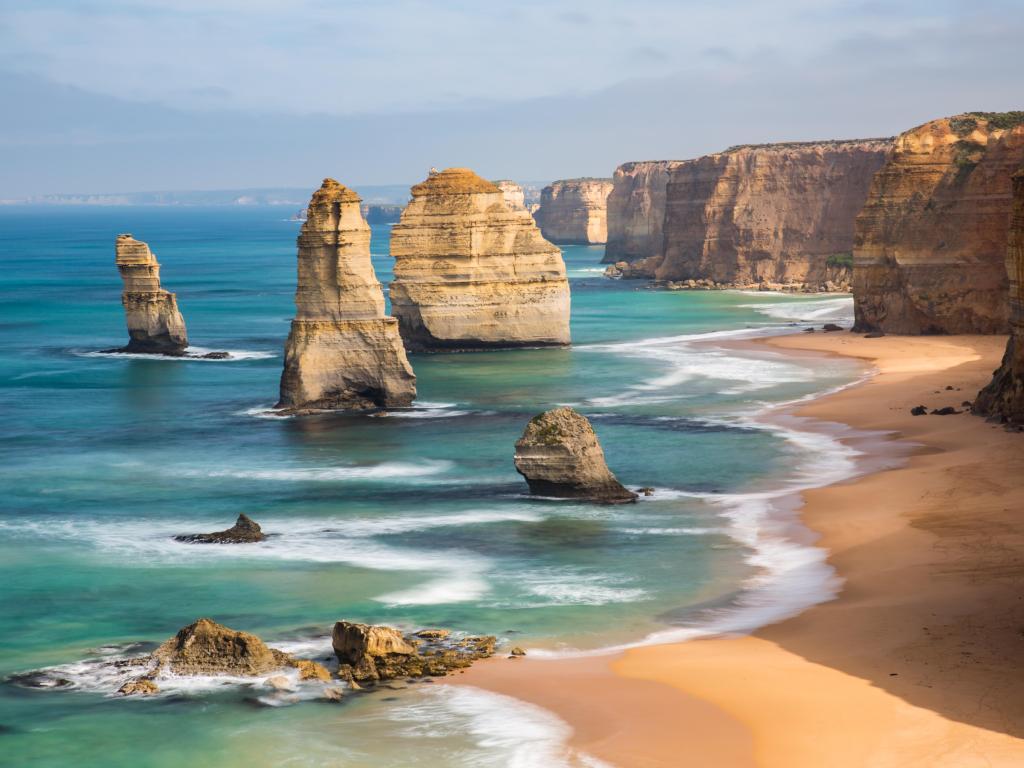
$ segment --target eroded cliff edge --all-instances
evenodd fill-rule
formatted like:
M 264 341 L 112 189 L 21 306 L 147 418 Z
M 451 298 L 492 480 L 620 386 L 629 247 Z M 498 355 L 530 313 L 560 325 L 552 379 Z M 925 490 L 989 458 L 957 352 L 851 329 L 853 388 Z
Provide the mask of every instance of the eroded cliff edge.
M 544 239 L 525 207 L 509 205 L 501 189 L 466 168 L 451 168 L 431 174 L 425 181 L 412 187 L 412 198 L 391 233 L 391 254 L 396 261 L 390 291 L 393 313 L 398 319 L 403 339 L 410 350 L 470 349 L 569 344 L 570 291 L 560 250 Z
M 992 382 L 980 392 L 974 404 L 974 412 L 1016 425 L 1024 425 L 1024 171 L 1020 171 L 1013 178 L 1014 204 L 1008 239 L 1006 262 L 1009 284 L 1010 337 L 1001 366 L 995 372 Z
M 611 179 L 581 178 L 556 181 L 542 189 L 540 205 L 534 216 L 544 238 L 554 243 L 573 244 L 604 244 L 608 237 L 607 214 L 607 201 L 614 184 Z
M 912 334 L 943 333 L 1001 333 L 1007 329 L 1009 313 L 1008 284 L 1005 263 L 1012 198 L 1011 177 L 1024 162 L 1024 112 L 1003 113 L 971 113 L 935 120 L 899 135 L 883 169 L 876 175 L 867 202 L 857 220 L 854 254 L 854 293 L 857 330 Z
M 123 281 L 122 302 L 125 311 L 130 340 L 124 351 L 136 353 L 148 353 L 181 355 L 188 345 L 185 323 L 177 305 L 175 294 L 163 289 L 160 282 L 160 265 L 147 244 L 134 238 L 129 234 L 120 234 L 115 241 L 116 263 Z
M 625 163 L 616 168 L 613 178 L 613 187 L 607 199 L 607 241 L 603 263 L 634 262 L 656 256 L 660 257 L 663 252 L 663 226 L 665 215 L 666 189 L 670 173 L 682 161 L 645 161 Z
M 362 215 L 358 194 L 332 179 L 327 179 L 313 195 L 298 240 L 298 283 L 295 301 L 297 310 L 286 345 L 278 408 L 294 411 L 307 410 L 392 408 L 410 406 L 415 396 L 415 376 L 407 358 L 395 319 L 384 314 L 384 295 L 371 264 L 370 229 Z

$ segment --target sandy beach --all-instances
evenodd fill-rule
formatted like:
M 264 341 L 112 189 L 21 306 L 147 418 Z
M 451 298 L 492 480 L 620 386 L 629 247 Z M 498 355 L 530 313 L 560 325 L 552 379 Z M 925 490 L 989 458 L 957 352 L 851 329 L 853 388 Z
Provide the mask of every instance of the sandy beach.
M 761 766 L 772 768 L 871 766 L 1024 766 L 1024 664 L 1024 537 L 1019 520 L 1024 511 L 1024 438 L 969 414 L 911 416 L 912 406 L 960 406 L 988 381 L 1003 352 L 1006 337 L 890 337 L 867 339 L 846 333 L 777 337 L 765 343 L 781 350 L 848 355 L 871 361 L 878 373 L 861 385 L 801 405 L 793 415 L 885 432 L 910 456 L 897 465 L 845 483 L 805 492 L 801 520 L 817 534 L 844 586 L 838 598 L 748 636 L 719 638 L 632 649 L 618 656 L 562 660 L 502 659 L 476 667 L 459 680 L 535 703 L 556 713 L 574 728 L 573 747 L 622 768 L 654 766 Z

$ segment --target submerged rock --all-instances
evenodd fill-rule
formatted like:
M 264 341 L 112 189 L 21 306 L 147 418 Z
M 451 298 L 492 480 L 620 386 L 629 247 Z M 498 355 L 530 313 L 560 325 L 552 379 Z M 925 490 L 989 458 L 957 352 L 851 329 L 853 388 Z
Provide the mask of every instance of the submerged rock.
M 160 282 L 160 265 L 146 243 L 133 238 L 131 234 L 120 234 L 116 240 L 116 263 L 123 281 L 122 303 L 124 307 L 130 339 L 128 344 L 122 351 L 137 353 L 152 353 L 174 355 L 181 355 L 188 345 L 185 324 L 176 302 L 175 294 L 163 289 Z
M 179 535 L 174 537 L 176 541 L 191 543 L 249 543 L 262 541 L 267 537 L 262 533 L 260 525 L 244 514 L 240 514 L 234 526 L 228 529 L 216 532 L 199 534 Z
M 454 640 L 444 631 L 434 630 L 406 636 L 390 627 L 340 621 L 335 624 L 332 634 L 332 644 L 339 663 L 338 676 L 358 685 L 405 677 L 442 676 L 454 670 L 470 666 L 474 661 L 493 655 L 496 641 L 493 636 L 464 638 Z
M 409 350 L 467 349 L 568 344 L 570 340 L 569 321 L 570 293 L 560 249 L 545 240 L 525 207 L 512 204 L 498 187 L 466 168 L 449 168 L 412 187 L 412 198 L 391 234 L 391 254 L 395 261 L 390 293 L 393 313 L 399 322 L 402 336 Z
M 160 689 L 153 680 L 146 678 L 141 678 L 128 681 L 119 688 L 117 692 L 122 695 L 150 695 L 158 693 Z
M 624 488 L 607 467 L 603 452 L 589 420 L 569 407 L 558 407 L 532 418 L 515 447 L 515 468 L 526 479 L 533 494 L 572 498 L 581 498 L 608 503 L 615 503 L 635 501 L 638 495 Z
M 370 260 L 370 229 L 362 216 L 358 194 L 332 179 L 326 179 L 310 200 L 307 219 L 298 238 L 298 285 L 296 295 L 296 313 L 286 345 L 278 408 L 290 411 L 347 409 L 354 410 L 411 406 L 416 394 L 415 377 L 400 337 L 397 321 L 384 313 L 384 296 Z

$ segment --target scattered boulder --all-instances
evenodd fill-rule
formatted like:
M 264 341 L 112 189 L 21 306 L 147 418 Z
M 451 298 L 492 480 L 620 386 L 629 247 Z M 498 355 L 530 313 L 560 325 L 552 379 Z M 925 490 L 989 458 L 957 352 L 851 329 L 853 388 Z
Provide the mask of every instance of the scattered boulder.
M 653 496 L 656 490 L 652 487 L 643 487 L 638 489 L 637 488 L 637 493 L 647 497 Z
M 265 684 L 272 689 L 279 691 L 291 691 L 294 687 L 291 680 L 286 675 L 275 675 L 265 679 Z
M 835 332 L 845 330 L 841 326 L 831 323 L 827 323 L 823 326 L 822 330 L 826 332 Z
M 117 693 L 125 696 L 134 695 L 151 695 L 159 692 L 159 687 L 150 679 L 144 677 L 139 679 L 129 680 L 118 689 Z
M 510 655 L 514 657 L 521 657 L 527 655 L 525 650 L 520 647 L 516 646 L 510 650 Z
M 262 532 L 260 525 L 244 514 L 240 514 L 234 526 L 225 530 L 211 533 L 182 535 L 173 537 L 178 541 L 189 543 L 250 543 L 263 541 L 266 537 Z
M 927 407 L 923 405 L 919 405 L 911 409 L 911 414 L 914 416 L 926 415 L 928 412 Z
M 934 409 L 931 411 L 931 415 L 954 415 L 962 412 L 950 406 Z
M 808 327 L 803 330 L 804 333 L 815 333 L 815 329 L 812 327 Z
M 604 503 L 634 502 L 638 495 L 624 488 L 607 467 L 603 452 L 589 420 L 569 407 L 559 407 L 540 414 L 531 419 L 515 446 L 514 462 L 517 471 L 525 477 L 532 493 L 546 496 L 587 499 Z
M 299 671 L 299 680 L 319 680 L 323 682 L 328 682 L 332 679 L 329 670 L 319 663 L 311 660 L 300 659 L 294 661 L 293 666 Z
M 864 335 L 864 339 L 865 338 L 871 339 L 884 337 L 886 335 L 883 331 L 877 330 L 868 333 Z
M 338 676 L 358 685 L 402 678 L 445 675 L 454 670 L 470 666 L 474 661 L 493 655 L 496 640 L 493 636 L 471 637 L 455 640 L 446 634 L 442 637 L 435 634 L 429 639 L 414 634 L 406 636 L 391 627 L 369 625 L 339 620 L 335 625 L 332 634 L 332 644 L 339 663 Z
M 414 633 L 415 637 L 428 640 L 442 640 L 447 639 L 450 635 L 450 630 L 444 629 L 424 629 Z

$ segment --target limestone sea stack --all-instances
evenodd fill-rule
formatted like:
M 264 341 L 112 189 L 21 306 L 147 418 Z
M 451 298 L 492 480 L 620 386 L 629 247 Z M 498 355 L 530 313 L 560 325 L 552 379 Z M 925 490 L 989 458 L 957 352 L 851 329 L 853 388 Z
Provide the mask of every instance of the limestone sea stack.
M 535 416 L 528 424 L 521 438 L 516 442 L 514 459 L 516 470 L 526 479 L 532 493 L 545 496 L 586 499 L 607 503 L 635 502 L 637 495 L 623 487 L 607 467 L 603 451 L 588 419 L 569 407 L 559 407 Z
M 607 241 L 603 263 L 634 262 L 662 255 L 667 183 L 672 170 L 678 165 L 680 161 L 646 161 L 625 163 L 617 168 L 613 177 L 613 187 L 607 199 Z
M 500 188 L 466 168 L 452 168 L 432 173 L 425 181 L 412 187 L 412 197 L 391 235 L 391 255 L 395 258 L 394 280 L 389 287 L 393 313 L 398 318 L 402 336 L 409 350 L 475 349 L 569 344 L 570 290 L 560 250 L 542 237 L 530 214 L 522 206 L 510 207 Z
M 1024 112 L 1003 113 L 970 113 L 932 121 L 901 134 L 881 171 L 875 177 L 867 202 L 857 219 L 854 253 L 854 286 L 856 331 L 911 334 L 948 333 L 1003 333 L 1009 325 L 1008 284 L 1005 264 L 1012 199 L 1011 178 L 1024 162 Z
M 817 290 L 847 290 L 851 278 L 854 225 L 874 175 L 883 163 L 892 139 L 873 139 L 742 146 L 673 165 L 666 188 L 662 253 L 632 267 L 660 281 L 706 280 L 722 286 L 745 287 L 763 286 Z
M 577 244 L 601 244 L 606 242 L 608 234 L 607 219 L 607 199 L 613 187 L 612 179 L 590 178 L 581 178 L 556 181 L 542 189 L 540 207 L 534 215 L 544 238 L 554 243 Z
M 516 182 L 509 180 L 497 180 L 492 182 L 501 190 L 507 205 L 512 209 L 516 209 L 525 207 L 525 193 L 522 187 Z
M 160 265 L 146 243 L 133 238 L 131 234 L 120 234 L 116 240 L 116 263 L 123 281 L 122 303 L 125 310 L 130 339 L 124 351 L 140 353 L 151 353 L 181 355 L 188 345 L 185 324 L 177 305 L 175 294 L 163 289 L 160 282 Z
M 995 372 L 992 382 L 978 394 L 973 406 L 974 412 L 1016 425 L 1024 425 L 1024 171 L 1017 173 L 1013 179 L 1014 201 L 1012 218 L 1009 232 L 1006 263 L 1009 281 L 1010 336 L 1001 366 Z
M 370 229 L 362 216 L 358 194 L 332 179 L 326 179 L 310 200 L 307 218 L 298 237 L 298 284 L 295 301 L 297 310 L 286 345 L 278 408 L 288 411 L 409 407 L 415 397 L 415 376 L 407 358 L 395 319 L 384 314 L 384 297 L 370 260 Z

